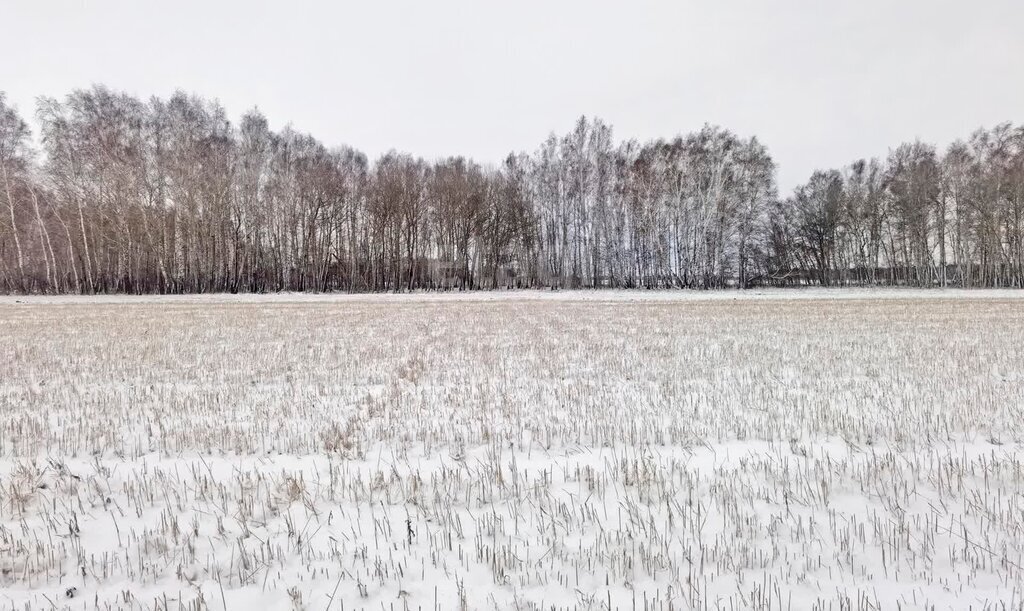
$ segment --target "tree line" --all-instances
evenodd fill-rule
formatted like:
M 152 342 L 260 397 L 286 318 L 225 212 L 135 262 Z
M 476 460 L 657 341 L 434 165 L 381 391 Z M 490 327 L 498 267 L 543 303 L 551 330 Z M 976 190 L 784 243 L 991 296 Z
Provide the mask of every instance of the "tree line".
M 712 126 L 670 139 L 614 141 L 610 125 L 582 117 L 568 134 L 550 136 L 534 153 L 512 153 L 498 166 L 487 166 L 459 156 L 431 162 L 393 151 L 372 162 L 352 147 L 330 147 L 290 128 L 272 132 L 260 111 L 250 111 L 234 126 L 219 103 L 182 93 L 146 101 L 96 85 L 58 99 L 40 98 L 35 113 L 38 134 L 0 94 L 0 291 L 33 293 L 153 293 L 307 291 L 382 291 L 542 287 L 703 288 L 809 285 L 1024 286 L 1024 128 L 1006 124 L 980 131 L 942 151 L 920 142 L 899 145 L 884 159 L 859 160 L 843 168 L 816 172 L 788 198 L 777 195 L 775 162 L 759 139 Z

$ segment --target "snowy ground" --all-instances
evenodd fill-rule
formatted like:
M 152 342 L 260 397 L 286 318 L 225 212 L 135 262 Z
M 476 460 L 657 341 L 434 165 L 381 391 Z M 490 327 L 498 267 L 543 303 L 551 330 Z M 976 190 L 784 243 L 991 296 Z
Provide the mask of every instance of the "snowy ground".
M 144 303 L 172 304 L 207 303 L 313 303 L 475 301 L 662 302 L 696 301 L 781 300 L 948 299 L 1024 299 L 1024 291 L 1016 289 L 920 289 L 889 287 L 861 288 L 834 288 L 813 287 L 796 289 L 766 289 L 709 291 L 693 290 L 507 290 L 485 291 L 431 291 L 396 293 L 305 293 L 285 292 L 262 294 L 242 293 L 238 294 L 130 295 L 119 294 L 90 296 L 64 295 L 0 295 L 0 305 L 36 304 L 67 305 L 131 304 Z
M 80 298 L 0 297 L 0 609 L 680 609 L 1020 609 L 1024 603 L 1024 310 L 1021 292 L 895 291 L 647 292 L 547 292 L 356 296 L 315 295 Z

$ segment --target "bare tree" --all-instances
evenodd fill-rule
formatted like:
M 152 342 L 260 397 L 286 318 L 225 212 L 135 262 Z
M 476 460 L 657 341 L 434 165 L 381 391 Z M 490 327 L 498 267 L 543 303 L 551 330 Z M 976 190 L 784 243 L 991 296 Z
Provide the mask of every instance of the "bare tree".
M 780 200 L 776 193 L 774 160 L 762 142 L 711 125 L 670 139 L 614 142 L 611 126 L 582 116 L 567 134 L 549 136 L 535 152 L 511 154 L 500 167 L 485 167 L 460 156 L 430 162 L 394 151 L 371 163 L 354 148 L 331 148 L 289 126 L 276 132 L 257 109 L 246 113 L 236 127 L 218 103 L 181 92 L 144 102 L 98 85 L 57 99 L 41 98 L 36 112 L 43 153 L 38 160 L 31 151 L 28 124 L 0 98 L 0 285 L 6 291 L 146 292 L 471 289 L 503 287 L 746 287 L 762 284 L 890 284 L 984 286 L 1024 286 L 1024 129 L 1007 124 L 976 132 L 940 156 L 932 146 L 918 142 L 897 146 L 884 161 L 860 160 L 840 169 L 815 172 L 792 196 Z

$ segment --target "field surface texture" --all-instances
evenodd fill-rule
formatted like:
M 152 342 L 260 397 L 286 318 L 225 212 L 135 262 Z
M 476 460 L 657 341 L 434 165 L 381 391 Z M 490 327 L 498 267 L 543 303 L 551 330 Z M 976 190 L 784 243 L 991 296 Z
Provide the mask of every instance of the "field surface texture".
M 591 292 L 357 297 L 307 296 L 160 298 L 1 298 L 0 303 L 0 609 L 370 610 L 509 609 L 1022 609 L 1024 585 L 1024 298 L 1013 292 L 808 291 L 741 294 Z

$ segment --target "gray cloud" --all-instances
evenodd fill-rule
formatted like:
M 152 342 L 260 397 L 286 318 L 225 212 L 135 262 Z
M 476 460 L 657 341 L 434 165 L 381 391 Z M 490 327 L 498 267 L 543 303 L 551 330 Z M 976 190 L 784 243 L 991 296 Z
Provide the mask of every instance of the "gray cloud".
M 3 7 L 4 34 L 0 40 L 0 85 L 26 116 L 32 113 L 35 95 L 59 96 L 97 81 L 140 96 L 168 95 L 177 87 L 221 100 L 233 118 L 258 105 L 277 128 L 288 122 L 330 144 L 350 143 L 374 156 L 394 147 L 428 157 L 461 154 L 496 163 L 510 150 L 533 150 L 550 131 L 567 131 L 579 114 L 597 115 L 614 125 L 618 138 L 670 136 L 713 122 L 766 142 L 780 166 L 780 185 L 788 190 L 817 167 L 839 166 L 861 156 L 885 155 L 889 147 L 917 137 L 943 146 L 983 125 L 1023 119 L 1024 105 L 1024 4 L 1018 1 L 958 2 L 923 0 L 842 2 L 770 1 L 609 2 L 592 1 L 273 2 L 37 1 L 7 0 Z

